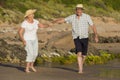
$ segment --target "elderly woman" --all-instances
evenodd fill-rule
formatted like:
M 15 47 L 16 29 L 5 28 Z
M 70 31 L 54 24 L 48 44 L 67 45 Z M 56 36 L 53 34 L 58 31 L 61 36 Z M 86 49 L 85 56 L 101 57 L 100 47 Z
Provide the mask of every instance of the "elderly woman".
M 38 54 L 38 42 L 37 33 L 36 35 L 38 27 L 43 27 L 41 28 L 47 27 L 49 26 L 46 26 L 40 23 L 39 22 L 38 20 L 34 19 L 34 13 L 37 11 L 34 9 L 30 9 L 26 11 L 24 18 L 25 18 L 21 25 L 20 29 L 19 30 L 19 34 L 22 41 L 25 46 L 25 49 L 27 53 L 26 60 L 27 64 L 26 62 L 26 67 L 25 72 L 28 72 L 26 73 L 30 72 L 30 68 L 31 69 L 35 72 L 36 72 L 36 69 L 34 67 L 34 63 Z

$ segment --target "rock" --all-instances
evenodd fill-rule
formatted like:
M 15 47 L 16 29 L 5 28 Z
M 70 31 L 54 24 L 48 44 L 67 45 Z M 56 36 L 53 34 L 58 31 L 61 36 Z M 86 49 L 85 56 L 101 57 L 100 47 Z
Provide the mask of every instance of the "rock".
M 22 49 L 24 48 L 19 45 L 13 44 L 15 45 L 7 44 L 7 42 L 2 39 L 0 39 L 0 57 L 6 61 L 12 62 L 13 64 L 13 62 L 18 63 L 21 61 L 24 61 L 25 59 L 26 54 L 24 49 Z

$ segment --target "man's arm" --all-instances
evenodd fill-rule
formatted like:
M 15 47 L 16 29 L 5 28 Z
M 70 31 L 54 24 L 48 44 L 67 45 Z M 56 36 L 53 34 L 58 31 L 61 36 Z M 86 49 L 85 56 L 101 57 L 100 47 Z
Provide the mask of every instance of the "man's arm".
M 98 36 L 97 32 L 96 27 L 97 26 L 93 25 L 91 27 L 94 33 L 95 37 L 95 42 L 96 42 L 100 41 L 98 40 Z

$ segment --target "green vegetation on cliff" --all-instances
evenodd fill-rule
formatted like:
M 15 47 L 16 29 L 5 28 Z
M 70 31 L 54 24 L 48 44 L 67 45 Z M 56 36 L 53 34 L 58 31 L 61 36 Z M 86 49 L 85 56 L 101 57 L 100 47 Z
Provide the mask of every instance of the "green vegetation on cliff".
M 2 22 L 6 22 L 10 23 L 14 22 L 15 23 L 19 23 L 23 18 L 24 12 L 28 9 L 32 8 L 33 10 L 33 8 L 37 9 L 36 17 L 42 18 L 48 20 L 55 18 L 64 17 L 65 17 L 73 13 L 74 13 L 75 5 L 79 3 L 83 3 L 86 9 L 85 10 L 86 13 L 88 13 L 93 16 L 97 16 L 104 17 L 102 16 L 112 17 L 119 21 L 120 21 L 120 10 L 119 3 L 120 5 L 120 0 L 0 0 L 0 19 Z

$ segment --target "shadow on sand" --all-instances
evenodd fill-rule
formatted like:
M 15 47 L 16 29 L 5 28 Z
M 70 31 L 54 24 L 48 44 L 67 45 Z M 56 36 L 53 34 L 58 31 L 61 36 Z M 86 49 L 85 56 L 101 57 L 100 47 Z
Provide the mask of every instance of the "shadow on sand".
M 6 67 L 15 68 L 23 72 L 24 72 L 24 70 L 25 68 L 18 65 L 12 65 L 14 64 L 10 65 L 12 64 L 6 64 L 0 63 L 0 66 Z
M 54 68 L 61 69 L 70 71 L 74 72 L 78 72 L 78 70 L 70 68 L 62 67 L 51 67 Z

